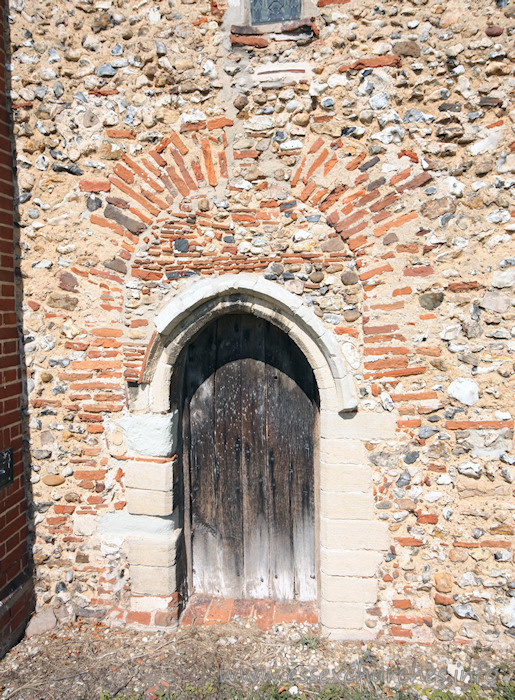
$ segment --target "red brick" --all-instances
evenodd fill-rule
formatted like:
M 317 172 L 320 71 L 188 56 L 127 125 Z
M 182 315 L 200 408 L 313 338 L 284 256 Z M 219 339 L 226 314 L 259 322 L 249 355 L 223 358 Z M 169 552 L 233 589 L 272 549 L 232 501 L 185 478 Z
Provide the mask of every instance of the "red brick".
M 350 171 L 352 171 L 356 169 L 359 165 L 367 156 L 367 152 L 363 151 L 346 165 L 346 169 Z M 342 71 L 343 66 L 339 69 L 341 73 Z
M 222 128 L 227 126 L 231 126 L 234 124 L 233 120 L 229 119 L 225 117 L 217 117 L 207 121 L 207 127 L 209 131 Z
M 398 326 L 395 324 L 388 325 L 371 327 L 373 326 L 364 326 L 363 331 L 366 335 L 370 335 L 387 334 L 392 333 L 396 330 L 398 330 Z
M 432 179 L 432 174 L 425 172 L 418 175 L 411 180 L 397 188 L 397 192 L 401 193 L 407 190 L 410 190 L 423 185 Z
M 438 515 L 433 513 L 425 513 L 419 512 L 417 516 L 417 523 L 422 524 L 436 524 L 438 521 Z
M 107 138 L 120 139 L 131 139 L 131 140 L 136 138 L 136 131 L 129 129 L 110 128 L 106 129 Z
M 472 281 L 468 282 L 459 282 L 449 283 L 447 287 L 450 291 L 457 292 L 474 290 L 479 288 L 479 283 L 476 281 Z
M 480 429 L 485 428 L 496 429 L 509 428 L 513 428 L 514 424 L 514 420 L 480 420 L 476 421 L 458 420 L 449 420 L 445 422 L 445 427 L 452 430 Z
M 181 138 L 176 132 L 172 131 L 170 134 L 170 139 L 179 152 L 184 156 L 189 152 L 189 148 L 187 146 Z
M 150 625 L 151 621 L 151 613 L 149 612 L 128 611 L 127 614 L 126 620 L 128 624 L 135 624 L 133 623 L 144 625 Z
M 410 419 L 403 419 L 397 420 L 397 426 L 400 428 L 411 428 L 420 427 L 421 425 L 421 419 L 417 418 L 414 418 Z
M 111 183 L 109 181 L 101 180 L 80 180 L 79 185 L 81 191 L 88 192 L 110 192 Z
M 214 598 L 211 603 L 205 617 L 205 624 L 208 625 L 218 623 L 222 624 L 226 623 L 230 620 L 234 601 L 231 599 L 218 599 Z
M 317 3 L 317 7 L 324 7 L 334 5 L 341 5 L 346 4 L 351 1 L 349 0 L 318 0 Z
M 453 597 L 444 595 L 440 593 L 436 592 L 435 595 L 435 604 L 440 605 L 451 605 L 455 602 Z
M 417 539 L 413 537 L 395 537 L 395 540 L 402 546 L 413 546 L 417 547 L 419 546 L 423 546 L 423 541 L 419 539 Z
M 374 234 L 377 238 L 383 235 L 390 229 L 399 227 L 419 217 L 417 212 L 410 212 L 390 221 L 387 223 L 375 228 L 374 230 Z
M 303 179 L 304 183 L 307 183 L 310 178 L 315 172 L 323 163 L 329 154 L 331 152 L 325 147 L 313 162 Z
M 339 67 L 339 72 L 345 72 L 349 70 L 362 70 L 367 68 L 382 67 L 398 67 L 401 62 L 401 57 L 398 55 L 393 54 L 388 55 L 359 59 L 352 64 L 343 65 Z
M 201 141 L 201 147 L 204 158 L 208 178 L 208 182 L 212 187 L 216 187 L 217 181 L 214 169 L 211 150 L 210 143 L 206 138 Z
M 243 36 L 231 34 L 230 36 L 231 44 L 234 45 L 251 46 L 257 48 L 265 48 L 269 45 L 269 41 L 263 37 L 257 36 Z
M 413 632 L 410 630 L 399 627 L 392 626 L 390 633 L 391 636 L 402 637 L 410 638 L 413 636 Z
M 262 599 L 255 600 L 254 607 L 257 624 L 258 628 L 263 631 L 270 630 L 273 624 L 274 608 L 274 601 Z
M 404 276 L 416 276 L 418 277 L 431 275 L 435 272 L 431 266 L 418 266 L 416 267 L 406 268 L 402 271 Z

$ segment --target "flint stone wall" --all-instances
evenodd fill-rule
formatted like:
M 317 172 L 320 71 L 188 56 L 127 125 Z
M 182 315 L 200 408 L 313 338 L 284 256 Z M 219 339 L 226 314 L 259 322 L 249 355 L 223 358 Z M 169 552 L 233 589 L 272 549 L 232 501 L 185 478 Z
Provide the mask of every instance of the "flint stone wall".
M 244 272 L 268 280 L 295 295 L 335 337 L 360 397 L 354 436 L 367 463 L 348 471 L 334 443 L 321 443 L 321 452 L 345 490 L 357 481 L 373 496 L 370 531 L 361 529 L 365 552 L 377 529 L 387 528 L 386 549 L 364 555 L 357 575 L 343 545 L 348 530 L 322 522 L 322 531 L 341 550 L 337 558 L 321 545 L 323 576 L 340 575 L 338 592 L 348 603 L 323 602 L 320 611 L 338 627 L 401 640 L 511 643 L 515 628 L 513 562 L 514 523 L 513 410 L 513 263 L 515 135 L 513 52 L 514 10 L 485 2 L 319 0 L 316 18 L 260 34 L 232 30 L 217 2 L 102 3 L 102 7 L 79 0 L 68 5 L 12 0 L 12 95 L 17 149 L 24 334 L 28 373 L 39 606 L 138 622 L 168 622 L 176 602 L 167 573 L 151 603 L 139 597 L 148 572 L 140 571 L 133 591 L 125 535 L 109 536 L 97 524 L 105 517 L 135 518 L 127 477 L 138 463 L 172 464 L 172 455 L 139 454 L 123 431 L 129 416 L 147 412 L 152 398 L 145 372 L 156 338 L 155 319 L 170 300 L 203 278 Z M 357 612 L 345 574 L 374 578 L 375 586 Z M 369 501 L 360 506 L 332 493 L 324 501 L 330 513 L 369 513 Z M 361 414 L 394 421 L 395 433 L 374 431 Z M 163 502 L 160 517 L 166 520 L 172 504 Z

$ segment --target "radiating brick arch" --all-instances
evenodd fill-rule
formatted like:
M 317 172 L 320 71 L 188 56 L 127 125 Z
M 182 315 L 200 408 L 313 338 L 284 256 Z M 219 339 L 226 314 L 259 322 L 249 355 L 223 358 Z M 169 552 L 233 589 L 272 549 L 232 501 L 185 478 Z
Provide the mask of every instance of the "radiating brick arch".
M 184 115 L 182 123 L 154 146 L 138 149 L 129 130 L 107 130 L 107 136 L 125 138 L 126 151 L 135 151 L 135 155 L 124 154 L 105 181 L 80 181 L 81 190 L 96 192 L 104 207 L 90 214 L 90 224 L 110 233 L 112 259 L 104 264 L 116 272 L 115 281 L 133 279 L 138 284 L 181 281 L 191 275 L 210 276 L 249 272 L 262 276 L 271 262 L 317 262 L 325 268 L 333 262 L 357 267 L 362 286 L 373 288 L 377 282 L 387 280 L 394 270 L 378 245 L 389 231 L 414 221 L 420 213 L 406 210 L 400 195 L 428 181 L 431 176 L 419 170 L 417 155 L 399 150 L 401 170 L 390 177 L 384 176 L 382 156 L 371 156 L 351 138 L 335 138 L 323 135 L 287 141 L 277 145 L 277 153 L 261 155 L 257 150 L 230 148 L 227 132 L 270 136 L 273 130 L 255 131 L 259 124 L 252 120 L 236 123 L 224 116 L 204 120 L 197 114 Z M 295 254 L 293 245 L 279 255 L 262 255 L 242 251 L 226 240 L 235 226 L 251 227 L 258 233 L 271 223 L 279 233 L 316 226 L 318 232 L 311 249 Z M 268 195 L 272 180 L 254 172 L 248 181 L 235 174 L 235 167 L 243 167 L 244 174 L 269 156 L 295 164 L 281 182 L 274 181 L 273 193 L 282 192 L 282 200 Z M 125 364 L 125 378 L 132 381 L 140 382 L 143 358 L 147 356 L 154 326 L 150 318 L 147 332 L 140 331 L 141 339 L 133 340 Z M 352 342 L 358 342 L 362 334 L 361 322 L 357 320 L 351 327 L 324 325 Z M 301 207 L 305 222 L 297 225 L 297 207 Z M 229 193 L 227 208 L 219 205 Z

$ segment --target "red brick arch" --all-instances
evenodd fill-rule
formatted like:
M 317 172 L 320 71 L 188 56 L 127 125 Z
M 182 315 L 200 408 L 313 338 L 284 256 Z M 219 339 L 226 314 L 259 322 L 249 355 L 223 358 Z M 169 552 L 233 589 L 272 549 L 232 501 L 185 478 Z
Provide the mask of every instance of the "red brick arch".
M 382 156 L 371 156 L 351 139 L 316 136 L 304 141 L 302 148 L 284 151 L 278 146 L 274 158 L 287 176 L 279 181 L 258 173 L 245 183 L 236 173 L 258 168 L 265 159 L 257 150 L 230 147 L 228 136 L 244 132 L 245 126 L 221 116 L 193 123 L 184 123 L 148 149 L 138 149 L 134 133 L 129 130 L 107 129 L 107 137 L 124 140 L 126 151 L 107 179 L 101 181 L 81 180 L 79 186 L 83 192 L 99 193 L 104 199 L 102 208 L 90 214 L 90 224 L 108 234 L 113 246 L 113 259 L 106 265 L 115 272 L 96 271 L 117 285 L 130 277 L 144 284 L 180 280 L 193 275 L 218 275 L 243 271 L 263 275 L 271 263 L 290 264 L 316 263 L 326 270 L 333 263 L 356 264 L 365 294 L 395 274 L 389 259 L 394 253 L 384 252 L 383 241 L 397 228 L 416 221 L 419 214 L 405 206 L 403 195 L 430 180 L 432 176 L 422 171 L 415 153 L 398 150 L 402 170 L 385 176 Z M 151 319 L 135 318 L 132 322 L 132 339 L 129 353 L 125 353 L 125 379 L 139 381 L 143 360 L 153 331 Z M 289 236 L 290 246 L 261 255 L 242 251 L 229 237 L 235 227 L 251 228 L 256 234 L 272 226 L 263 237 Z M 312 240 L 312 247 L 296 253 L 290 238 L 295 230 L 312 227 L 315 221 L 319 236 Z M 360 338 L 364 329 L 360 323 L 332 326 L 337 334 Z M 225 198 L 228 208 L 217 208 L 213 202 Z M 208 210 L 198 204 L 200 200 L 208 200 Z M 272 196 L 280 188 L 282 199 Z M 321 285 L 308 283 L 308 291 Z M 251 133 L 266 138 L 270 133 Z M 394 300 L 392 309 L 402 305 Z

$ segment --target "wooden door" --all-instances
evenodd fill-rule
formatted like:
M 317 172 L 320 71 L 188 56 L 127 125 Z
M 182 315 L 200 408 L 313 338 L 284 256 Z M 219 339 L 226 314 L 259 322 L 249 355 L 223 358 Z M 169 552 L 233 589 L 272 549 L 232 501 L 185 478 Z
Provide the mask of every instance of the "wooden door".
M 316 596 L 314 489 L 314 441 L 318 399 L 314 375 L 304 355 L 288 336 L 271 324 L 252 315 L 233 314 L 223 316 L 206 327 L 186 350 L 183 423 L 185 474 L 185 519 L 190 591 L 226 597 L 314 600 Z

